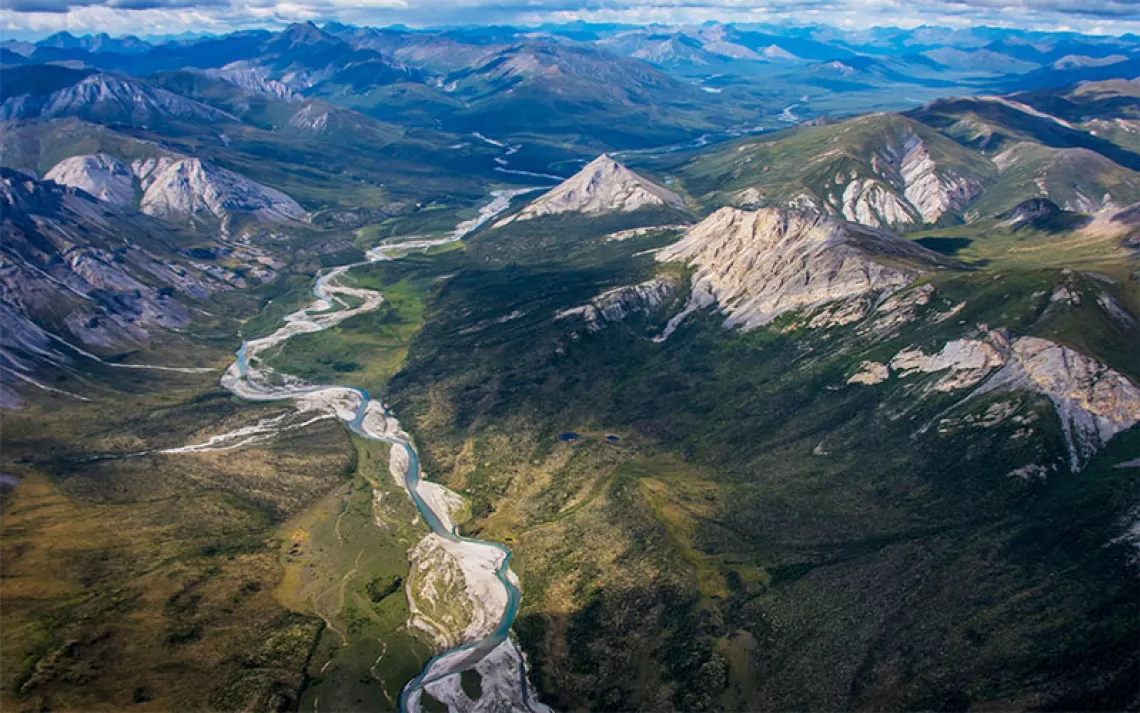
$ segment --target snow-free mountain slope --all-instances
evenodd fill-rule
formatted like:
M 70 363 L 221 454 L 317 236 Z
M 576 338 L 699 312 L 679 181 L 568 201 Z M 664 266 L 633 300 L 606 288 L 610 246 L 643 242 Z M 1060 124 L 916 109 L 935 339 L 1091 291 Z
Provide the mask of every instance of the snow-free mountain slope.
M 698 155 L 678 169 L 688 190 L 708 203 L 753 206 L 771 205 L 805 207 L 873 227 L 912 227 L 954 217 L 979 195 L 996 172 L 990 162 L 916 121 L 895 114 L 873 114 L 837 124 L 799 128 L 760 139 L 740 140 Z
M 171 121 L 209 124 L 220 121 L 236 121 L 235 117 L 215 108 L 173 93 L 143 81 L 106 73 L 94 73 L 49 93 L 42 93 L 31 86 L 24 87 L 27 93 L 12 95 L 5 93 L 3 104 L 0 104 L 0 120 L 36 118 L 77 117 L 99 122 L 152 127 Z M 38 74 L 47 70 L 43 67 L 20 68 L 31 74 Z M 30 76 L 28 82 L 34 82 L 34 77 Z
M 662 206 L 682 211 L 686 209 L 683 199 L 675 193 L 644 178 L 604 153 L 586 165 L 583 169 L 525 207 L 518 213 L 499 222 L 499 226 L 515 221 L 525 221 L 543 216 L 565 213 L 579 213 L 592 216 L 620 212 L 633 212 L 643 208 Z
M 137 161 L 131 165 L 144 191 L 139 207 L 143 213 L 166 218 L 195 217 L 203 214 L 221 219 L 236 213 L 247 213 L 260 220 L 271 221 L 301 220 L 304 216 L 304 209 L 291 198 L 283 193 L 245 178 L 240 175 L 193 158 L 162 157 Z
M 172 225 L 100 200 L 89 193 L 7 169 L 0 169 L 0 207 L 3 211 L 3 239 L 0 243 L 0 307 L 6 310 L 5 327 L 22 337 L 5 345 L 6 358 L 24 373 L 37 362 L 61 363 L 75 356 L 74 350 L 63 349 L 43 333 L 46 329 L 67 341 L 87 347 L 110 348 L 147 343 L 155 330 L 186 326 L 191 316 L 185 300 L 205 298 L 212 292 L 240 287 L 272 278 L 274 261 L 252 246 L 206 243 L 207 249 L 188 252 L 194 238 L 179 233 Z M 212 264 L 214 259 L 225 259 L 230 266 Z M 240 273 L 232 267 L 242 264 Z
M 726 206 L 691 228 L 683 239 L 657 253 L 658 261 L 681 261 L 695 269 L 689 302 L 684 312 L 670 323 L 669 332 L 691 311 L 713 305 L 728 315 L 726 326 L 740 326 L 746 329 L 763 326 L 785 313 L 870 293 L 886 295 L 910 283 L 924 272 L 946 265 L 944 260 L 936 254 L 889 233 L 852 224 L 809 211 L 770 208 L 748 211 Z
M 74 156 L 61 161 L 44 174 L 44 179 L 54 181 L 58 184 L 80 189 L 101 200 L 122 208 L 132 207 L 136 199 L 136 181 L 130 167 L 115 157 L 104 153 L 99 154 Z

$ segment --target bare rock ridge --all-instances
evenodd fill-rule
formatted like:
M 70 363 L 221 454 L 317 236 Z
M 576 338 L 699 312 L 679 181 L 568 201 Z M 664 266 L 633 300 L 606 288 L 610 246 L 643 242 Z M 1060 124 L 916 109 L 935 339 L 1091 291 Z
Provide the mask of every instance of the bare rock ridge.
M 287 85 L 279 81 L 270 78 L 268 69 L 260 67 L 250 66 L 243 62 L 234 62 L 220 68 L 200 70 L 201 74 L 228 82 L 249 92 L 289 102 L 298 102 L 303 99 Z
M 958 214 L 983 193 L 986 175 L 993 171 L 986 161 L 964 161 L 961 149 L 917 122 L 890 114 L 872 114 L 788 139 L 797 149 L 789 155 L 760 152 L 764 172 L 754 173 L 756 183 L 737 191 L 731 201 L 742 208 L 772 205 L 806 208 L 872 227 L 902 227 L 936 223 L 946 215 Z M 762 142 L 737 149 L 744 152 L 734 158 L 735 171 L 751 172 L 757 170 L 749 165 L 755 159 L 746 150 L 752 146 L 768 146 Z M 831 138 L 820 148 L 821 138 Z
M 130 167 L 106 153 L 65 158 L 45 174 L 45 178 L 62 185 L 80 189 L 104 201 L 125 209 L 137 206 L 141 213 L 168 219 L 208 216 L 224 220 L 235 214 L 244 214 L 259 221 L 282 222 L 302 220 L 306 212 L 293 199 L 281 192 L 195 158 L 171 156 L 135 160 Z
M 941 256 L 889 233 L 848 223 L 815 213 L 773 208 L 748 211 L 729 207 L 720 209 L 689 230 L 682 240 L 658 252 L 658 261 L 682 261 L 695 268 L 690 299 L 684 310 L 672 319 L 659 339 L 667 338 L 687 315 L 700 308 L 714 306 L 729 316 L 724 325 L 749 329 L 762 326 L 785 313 L 871 293 L 884 296 L 914 281 L 922 273 L 946 264 Z
M 590 215 L 635 211 L 645 207 L 664 206 L 685 211 L 684 199 L 671 191 L 651 182 L 603 153 L 588 164 L 579 172 L 529 204 L 518 213 L 498 222 L 497 227 L 516 221 L 527 220 L 549 215 L 574 212 Z
M 1052 402 L 1063 429 L 1069 454 L 1069 467 L 1076 472 L 1110 439 L 1140 422 L 1140 389 L 1122 374 L 1071 348 L 1037 337 L 1012 338 L 1003 330 L 988 330 L 979 338 L 963 338 L 949 341 L 935 354 L 925 354 L 921 349 L 907 348 L 897 353 L 888 363 L 864 362 L 859 371 L 848 379 L 848 383 L 870 385 L 881 383 L 893 376 L 906 379 L 922 374 L 939 374 L 930 386 L 933 391 L 946 392 L 974 389 L 970 396 L 1013 391 L 1027 391 L 1044 395 Z M 1044 472 L 1044 467 L 1036 463 L 1034 471 Z M 999 414 L 990 414 L 990 420 L 998 419 Z
M 206 213 L 220 219 L 233 212 L 249 213 L 260 219 L 269 221 L 298 220 L 304 216 L 304 209 L 283 193 L 250 180 L 236 173 L 216 167 L 195 158 L 162 158 L 133 162 L 132 167 L 145 191 L 139 205 L 142 212 L 161 217 L 191 216 Z
M 0 168 L 0 232 L 0 313 L 6 336 L 0 348 L 0 362 L 10 371 L 9 376 L 27 381 L 35 364 L 66 364 L 80 356 L 91 358 L 79 348 L 120 348 L 148 343 L 156 329 L 180 328 L 190 321 L 189 302 L 212 294 L 272 278 L 276 262 L 256 247 L 239 243 L 208 243 L 202 248 L 219 262 L 210 262 L 185 248 L 186 237 L 165 222 L 117 208 L 114 204 L 98 200 L 89 192 L 34 178 L 21 172 Z M 241 265 L 240 270 L 223 266 L 220 262 Z M 0 381 L 0 395 L 8 387 Z
M 134 205 L 136 198 L 136 186 L 135 177 L 128 166 L 113 156 L 101 154 L 75 156 L 62 160 L 48 171 L 44 176 L 45 180 L 50 180 L 62 185 L 80 189 L 101 200 L 123 208 L 128 208 Z
M 0 120 L 73 116 L 91 119 L 100 122 L 128 124 L 134 126 L 150 126 L 170 119 L 195 123 L 207 123 L 219 121 L 237 121 L 236 117 L 207 105 L 133 79 L 105 73 L 96 73 L 83 78 L 75 84 L 45 95 L 24 94 L 5 98 L 0 107 Z
M 642 283 L 614 288 L 606 291 L 592 298 L 587 304 L 565 310 L 556 315 L 556 320 L 580 317 L 585 321 L 588 331 L 595 332 L 603 328 L 606 323 L 614 323 L 623 321 L 632 314 L 652 312 L 662 307 L 679 288 L 679 280 L 670 276 L 659 276 Z

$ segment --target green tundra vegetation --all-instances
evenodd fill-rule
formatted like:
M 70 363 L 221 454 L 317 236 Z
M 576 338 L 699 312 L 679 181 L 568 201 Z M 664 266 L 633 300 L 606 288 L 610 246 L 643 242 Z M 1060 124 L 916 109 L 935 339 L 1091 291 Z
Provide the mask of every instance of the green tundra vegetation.
M 1047 400 L 996 395 L 965 405 L 949 394 L 916 399 L 913 385 L 899 381 L 874 390 L 844 384 L 863 359 L 888 357 L 906 345 L 936 347 L 962 333 L 958 322 L 908 327 L 884 343 L 868 342 L 849 327 L 814 331 L 784 323 L 746 334 L 722 329 L 715 314 L 699 315 L 662 345 L 643 338 L 663 317 L 655 314 L 590 333 L 553 317 L 613 284 L 629 284 L 656 269 L 640 245 L 626 244 L 619 258 L 586 227 L 576 236 L 537 220 L 530 226 L 541 254 L 562 240 L 573 257 L 554 262 L 475 263 L 453 276 L 430 302 L 425 323 L 392 387 L 394 405 L 420 442 L 426 469 L 472 499 L 475 517 L 464 530 L 512 545 L 525 599 L 516 630 L 532 661 L 537 687 L 555 707 L 580 710 L 995 706 L 1004 707 L 1111 708 L 1129 702 L 1135 691 L 1137 587 L 1125 544 L 1089 547 L 1111 539 L 1139 491 L 1133 472 L 1112 467 L 1134 449 L 1136 432 L 1119 437 L 1081 472 L 1030 483 L 1004 475 L 1027 459 L 1026 447 L 1063 454 L 1061 428 Z M 1080 307 L 1047 313 L 1041 293 L 1071 278 L 1066 251 L 1043 252 L 1029 264 L 1015 258 L 937 275 L 938 294 L 968 302 L 958 318 L 1076 344 L 1136 378 L 1135 329 L 1122 331 L 1094 307 L 1103 281 L 1082 277 L 1074 283 L 1089 296 Z M 983 412 L 998 400 L 1037 420 L 1044 435 L 1031 446 L 1012 441 L 1009 428 L 923 428 L 938 420 Z M 1109 289 L 1134 310 L 1138 303 L 1132 267 L 1103 253 L 1096 266 L 1124 280 Z M 472 240 L 472 256 L 499 236 L 488 232 Z M 557 435 L 569 431 L 582 437 L 565 443 Z M 1072 685 L 1096 678 L 1103 686 Z
M 387 472 L 387 446 L 348 437 L 340 425 L 325 421 L 253 446 L 215 453 L 163 454 L 154 451 L 193 443 L 289 411 L 289 404 L 253 405 L 222 392 L 216 381 L 231 358 L 236 330 L 252 336 L 275 330 L 282 316 L 312 299 L 313 266 L 302 259 L 271 285 L 214 300 L 215 320 L 128 357 L 134 362 L 153 363 L 177 353 L 181 360 L 219 367 L 212 373 L 186 374 L 95 368 L 79 384 L 100 395 L 86 404 L 55 394 L 4 416 L 5 469 L 21 478 L 20 488 L 3 490 L 1 597 L 6 631 L 0 651 L 3 708 L 171 710 L 177 708 L 278 711 L 320 703 L 333 709 L 393 710 L 400 690 L 434 652 L 406 630 L 407 607 L 402 592 L 408 550 L 427 530 L 412 524 L 415 509 Z M 382 268 L 360 271 L 359 281 L 385 289 L 384 310 L 341 325 L 347 333 L 375 331 L 366 346 L 370 370 L 360 380 L 378 391 L 398 366 L 421 317 L 416 288 L 406 279 L 386 284 Z M 319 378 L 325 365 L 316 357 L 302 371 Z
M 382 307 L 263 355 L 273 369 L 316 383 L 357 386 L 388 403 L 418 446 L 425 473 L 465 497 L 463 533 L 508 545 L 524 598 L 513 630 L 539 699 L 560 711 L 877 710 L 1135 710 L 1140 687 L 1140 596 L 1135 541 L 1140 426 L 1119 434 L 1075 473 L 1067 465 L 1066 428 L 1046 396 L 994 391 L 968 398 L 930 388 L 939 374 L 893 375 L 872 388 L 848 382 L 865 361 L 885 362 L 908 346 L 930 352 L 983 326 L 1069 345 L 1140 383 L 1140 263 L 1118 230 L 1091 230 L 1087 215 L 1062 208 L 1021 225 L 999 215 L 1024 201 L 1040 176 L 1061 203 L 1103 192 L 1119 203 L 1139 198 L 1131 120 L 1086 132 L 1136 95 L 1132 84 L 1019 97 L 1069 116 L 1069 127 L 999 103 L 936 102 L 913 112 L 796 128 L 694 148 L 628 153 L 629 164 L 684 196 L 686 210 L 651 207 L 599 216 L 569 213 L 482 227 L 461 242 L 368 264 L 364 254 L 380 242 L 443 236 L 476 214 L 492 189 L 513 188 L 492 158 L 567 174 L 602 149 L 693 138 L 737 118 L 698 113 L 696 88 L 676 92 L 673 121 L 641 136 L 663 108 L 609 106 L 581 127 L 538 89 L 494 96 L 495 76 L 477 73 L 454 99 L 424 85 L 385 85 L 342 96 L 343 84 L 314 89 L 341 129 L 321 136 L 288 124 L 294 107 L 193 72 L 161 72 L 146 81 L 243 117 L 214 124 L 122 125 L 73 117 L 5 123 L 3 167 L 43 172 L 64 157 L 103 151 L 129 162 L 169 150 L 196 156 L 287 192 L 308 212 L 307 222 L 255 231 L 249 240 L 275 259 L 273 279 L 191 301 L 193 319 L 131 350 L 98 349 L 104 359 L 34 372 L 47 390 L 19 383 L 25 404 L 3 414 L 0 502 L 0 710 L 395 711 L 401 689 L 438 650 L 408 625 L 408 550 L 429 531 L 388 469 L 388 446 L 356 437 L 332 418 L 223 452 L 160 453 L 291 412 L 290 404 L 241 401 L 217 384 L 242 340 L 271 334 L 288 314 L 309 303 L 321 269 L 357 263 L 344 282 L 384 293 Z M 754 331 L 729 330 L 713 308 L 694 311 L 666 341 L 651 340 L 685 304 L 694 268 L 654 260 L 690 224 L 755 187 L 771 203 L 835 190 L 836 175 L 871 177 L 882 167 L 871 159 L 917 137 L 938 165 L 981 186 L 982 196 L 929 224 L 907 223 L 905 237 L 947 258 L 909 290 L 933 285 L 935 296 L 894 332 L 869 336 L 858 324 L 812 329 L 823 307 L 787 314 Z M 658 276 L 680 287 L 658 306 L 591 329 L 571 311 L 606 291 Z M 219 236 L 219 222 L 197 218 L 169 228 L 183 253 L 162 253 L 180 266 Z M 496 147 L 468 132 L 508 114 L 524 147 Z M 124 370 L 115 363 L 208 366 L 209 374 Z M 614 88 L 581 80 L 578 108 L 606 98 Z M 999 172 L 994 156 L 1017 143 L 1024 164 Z M 897 91 L 876 85 L 857 105 L 898 102 Z M 463 133 L 429 128 L 442 103 Z M 1029 462 L 1053 467 L 1045 478 L 1010 477 Z M 476 698 L 485 681 L 467 670 L 460 686 Z M 838 109 L 857 100 L 852 92 L 825 100 Z M 552 131 L 538 134 L 527 123 L 543 116 Z M 447 709 L 425 694 L 425 710 Z
M 981 225 L 915 232 L 911 238 L 960 260 L 959 267 L 931 277 L 945 305 L 966 301 L 956 321 L 912 323 L 886 341 L 869 341 L 851 326 L 811 331 L 795 316 L 751 332 L 725 330 L 715 312 L 698 312 L 663 344 L 649 341 L 680 300 L 593 333 L 555 315 L 607 289 L 678 269 L 644 253 L 672 240 L 667 230 L 615 242 L 600 239 L 628 222 L 553 219 L 479 231 L 464 248 L 373 264 L 352 271 L 355 284 L 385 292 L 385 306 L 323 333 L 298 337 L 270 362 L 286 373 L 384 392 L 419 445 L 426 471 L 469 499 L 472 515 L 463 532 L 509 544 L 523 587 L 523 607 L 515 628 L 542 700 L 566 710 L 705 710 L 808 707 L 1121 707 L 1134 695 L 1138 590 L 1127 545 L 1112 540 L 1140 492 L 1133 470 L 1112 467 L 1132 456 L 1137 433 L 1120 435 L 1081 471 L 1029 482 L 1004 475 L 1031 457 L 1063 454 L 1061 427 L 1047 399 L 996 394 L 964 405 L 945 393 L 916 398 L 914 384 L 896 378 L 873 390 L 845 383 L 864 359 L 886 359 L 908 344 L 934 349 L 970 324 L 990 324 L 1075 345 L 1136 379 L 1135 329 L 1123 329 L 1095 306 L 1105 291 L 1134 313 L 1139 305 L 1133 263 L 1109 244 L 1071 242 L 1065 233 Z M 17 614 L 4 641 L 5 698 L 19 706 L 37 701 L 67 709 L 110 700 L 158 709 L 183 699 L 222 709 L 288 706 L 387 709 L 433 651 L 404 629 L 406 549 L 423 535 L 407 499 L 387 474 L 385 447 L 349 438 L 329 423 L 233 452 L 81 462 L 85 456 L 183 445 L 282 410 L 238 401 L 215 388 L 216 375 L 131 375 L 114 385 L 131 399 L 76 406 L 58 401 L 5 418 L 6 455 L 29 479 L 5 501 L 3 596 Z M 240 328 L 247 337 L 266 333 L 310 296 L 312 273 L 292 272 L 233 311 L 260 310 Z M 1011 440 L 1011 427 L 953 427 L 999 403 L 1037 421 L 1040 439 Z M 1086 296 L 1079 304 L 1046 310 L 1048 292 L 1061 283 Z M 207 364 L 228 362 L 214 331 L 201 330 Z M 112 676 L 139 683 L 105 690 L 89 683 Z

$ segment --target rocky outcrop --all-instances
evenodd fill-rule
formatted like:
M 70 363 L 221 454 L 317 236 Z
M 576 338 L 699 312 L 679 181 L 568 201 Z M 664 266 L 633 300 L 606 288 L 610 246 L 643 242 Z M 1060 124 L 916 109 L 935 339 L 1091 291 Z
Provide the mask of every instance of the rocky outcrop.
M 223 219 L 235 213 L 244 213 L 260 220 L 273 222 L 302 220 L 305 213 L 299 204 L 283 193 L 248 179 L 240 175 L 193 158 L 160 157 L 136 161 L 131 165 L 144 190 L 139 206 L 142 213 L 165 218 L 181 218 L 205 215 Z
M 785 313 L 871 293 L 883 295 L 897 291 L 928 270 L 944 264 L 942 257 L 889 233 L 857 226 L 814 213 L 768 208 L 752 211 L 724 207 L 691 229 L 682 240 L 658 252 L 658 261 L 680 260 L 695 268 L 690 299 L 685 309 L 671 320 L 660 340 L 666 338 L 690 312 L 713 305 L 728 315 L 725 325 L 749 329 L 762 326 Z
M 679 281 L 669 276 L 659 276 L 651 280 L 634 285 L 615 288 L 599 294 L 584 305 L 566 310 L 555 316 L 557 320 L 580 317 L 585 321 L 588 331 L 595 332 L 603 328 L 606 323 L 615 323 L 623 321 L 635 313 L 651 313 L 666 303 L 679 287 Z
M 305 215 L 304 209 L 284 193 L 198 159 L 175 155 L 167 155 L 135 160 L 130 167 L 107 153 L 68 157 L 48 171 L 45 178 L 66 186 L 80 189 L 120 208 L 134 208 L 138 194 L 138 209 L 147 215 L 176 220 L 205 216 L 225 220 L 239 214 L 264 222 L 301 221 Z
M 676 194 L 651 182 L 604 154 L 588 164 L 579 172 L 525 207 L 520 212 L 497 223 L 496 228 L 514 221 L 527 220 L 549 215 L 573 212 L 589 215 L 635 211 L 645 207 L 664 206 L 685 211 L 684 200 Z
M 192 123 L 208 123 L 220 121 L 237 121 L 236 117 L 209 106 L 135 79 L 97 72 L 84 78 L 74 84 L 45 95 L 23 95 L 6 98 L 0 106 L 0 120 L 34 118 L 79 117 L 103 123 L 115 123 L 136 126 L 153 126 L 164 121 L 175 120 Z
M 1048 199 L 1039 197 L 1026 200 L 1020 203 L 1012 209 L 998 216 L 998 219 L 1014 229 L 1044 221 L 1047 221 L 1060 215 L 1062 211 L 1055 203 Z
M 895 226 L 919 222 L 917 210 L 898 194 L 895 188 L 880 180 L 870 178 L 866 179 L 854 178 L 845 185 L 840 200 L 838 213 L 845 219 L 864 225 L 876 227 L 884 225 Z M 834 194 L 832 200 L 834 204 Z
M 316 103 L 309 103 L 301 108 L 289 118 L 288 125 L 312 134 L 324 134 L 330 130 L 330 121 L 331 111 L 329 107 L 320 105 Z
M 890 374 L 889 367 L 885 364 L 873 361 L 865 361 L 860 364 L 859 371 L 852 375 L 847 381 L 848 384 L 855 384 L 872 385 L 884 382 L 889 378 Z
M 974 198 L 982 192 L 983 188 L 980 182 L 936 163 L 923 140 L 916 135 L 912 135 L 904 142 L 902 154 L 898 158 L 899 174 L 902 180 L 905 198 L 916 209 L 925 223 L 934 223 L 945 214 L 961 210 Z
M 920 374 L 942 374 L 930 387 L 936 392 L 947 392 L 974 388 L 968 399 L 988 393 L 1023 390 L 1044 395 L 1052 402 L 1064 431 L 1071 469 L 1078 472 L 1098 450 L 1114 436 L 1140 423 L 1140 389 L 1125 376 L 1092 358 L 1068 347 L 1037 337 L 1011 338 L 1003 330 L 990 330 L 983 337 L 952 340 L 932 355 L 913 347 L 899 351 L 889 363 L 863 362 L 856 373 L 847 380 L 849 384 L 873 385 L 884 382 L 892 375 L 905 379 Z
M 946 214 L 961 210 L 983 191 L 981 181 L 936 162 L 924 140 L 912 131 L 904 131 L 897 141 L 888 141 L 871 158 L 869 175 L 853 170 L 846 176 L 838 174 L 834 182 L 842 191 L 829 193 L 826 201 L 840 215 L 848 220 L 873 227 L 933 223 Z
M 890 369 L 902 377 L 920 373 L 946 372 L 932 387 L 937 391 L 952 391 L 971 387 L 977 384 L 993 370 L 1005 363 L 1008 345 L 1003 335 L 995 332 L 986 340 L 972 339 L 960 339 L 947 342 L 940 351 L 932 355 L 927 355 L 920 349 L 910 348 L 900 351 L 890 362 Z
M 285 84 L 270 77 L 269 71 L 265 68 L 250 65 L 244 62 L 235 62 L 221 68 L 201 70 L 202 74 L 225 81 L 252 93 L 290 102 L 302 101 L 302 97 Z
M 45 180 L 50 180 L 62 185 L 80 189 L 101 200 L 122 208 L 132 207 L 136 199 L 136 184 L 134 175 L 128 166 L 114 157 L 107 154 L 101 154 L 75 156 L 62 160 L 48 171 L 44 176 Z
M 111 203 L 99 201 L 89 193 L 7 169 L 0 169 L 0 282 L 0 311 L 4 328 L 3 359 L 12 370 L 27 373 L 44 364 L 66 364 L 77 358 L 96 359 L 72 345 L 118 349 L 146 344 L 155 330 L 185 326 L 191 317 L 187 300 L 203 298 L 211 293 L 247 284 L 255 276 L 272 277 L 272 269 L 257 262 L 268 258 L 252 246 L 211 244 L 205 250 L 218 261 L 190 257 L 180 252 L 185 236 L 175 237 L 169 225 L 146 216 L 124 212 Z M 243 264 L 245 278 L 221 262 Z
M 1126 377 L 1094 359 L 1069 348 L 1044 339 L 1024 336 L 1014 341 L 1005 367 L 983 386 L 982 391 L 1025 389 L 1045 395 L 1052 401 L 1062 425 L 1068 446 L 1071 469 L 1078 470 L 1111 438 L 1140 422 L 1140 389 Z

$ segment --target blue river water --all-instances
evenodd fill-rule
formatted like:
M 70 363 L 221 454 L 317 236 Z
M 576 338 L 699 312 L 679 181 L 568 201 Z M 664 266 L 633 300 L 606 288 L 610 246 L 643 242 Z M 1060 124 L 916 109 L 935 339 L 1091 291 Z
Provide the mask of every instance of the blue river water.
M 404 475 L 406 491 L 417 511 L 432 533 L 452 541 L 473 543 L 496 548 L 504 556 L 495 574 L 507 593 L 506 605 L 497 627 L 484 638 L 466 643 L 438 654 L 429 661 L 418 676 L 407 683 L 401 692 L 399 706 L 400 713 L 409 713 L 409 703 L 415 692 L 421 692 L 427 684 L 471 667 L 506 640 L 518 613 L 522 595 L 509 576 L 511 553 L 503 544 L 464 537 L 446 526 L 440 517 L 418 493 L 421 472 L 418 454 L 412 442 L 370 433 L 364 427 L 365 416 L 373 399 L 367 391 L 353 387 L 327 385 L 298 387 L 281 390 L 267 389 L 251 379 L 248 357 L 250 342 L 246 340 L 237 351 L 235 365 L 239 381 L 254 391 L 261 390 L 260 394 L 237 394 L 257 400 L 290 400 L 332 389 L 356 392 L 359 397 L 359 405 L 345 423 L 352 432 L 365 439 L 389 443 L 405 449 L 408 457 L 408 465 Z M 331 276 L 327 273 L 315 282 L 313 294 L 333 306 L 328 311 L 307 313 L 312 316 L 335 314 L 336 304 L 345 309 L 346 305 L 332 297 L 327 278 Z M 520 664 L 518 674 L 523 698 L 529 704 L 533 699 L 526 677 L 525 667 Z M 433 672 L 436 662 L 454 656 L 457 664 L 444 667 L 441 671 Z M 391 415 L 383 403 L 377 402 L 387 417 Z

